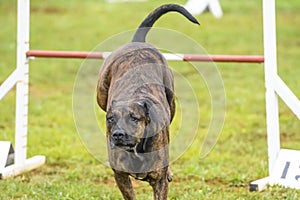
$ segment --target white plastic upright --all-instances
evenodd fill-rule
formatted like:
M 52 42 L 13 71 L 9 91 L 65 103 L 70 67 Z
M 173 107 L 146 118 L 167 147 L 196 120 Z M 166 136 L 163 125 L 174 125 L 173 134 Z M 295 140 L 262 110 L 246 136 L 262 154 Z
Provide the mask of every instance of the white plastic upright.
M 23 165 L 26 159 L 27 137 L 27 132 L 28 110 L 28 97 L 29 89 L 28 91 L 29 71 L 29 67 L 27 58 L 26 53 L 29 49 L 29 31 L 30 9 L 29 0 L 18 0 L 17 31 L 17 70 L 19 73 L 19 78 L 16 85 L 16 113 L 15 136 L 15 165 Z
M 269 175 L 273 175 L 272 174 L 280 149 L 280 137 L 279 124 L 278 101 L 278 96 L 277 96 L 274 82 L 277 76 L 277 59 L 276 36 L 276 25 L 275 4 L 275 0 L 263 0 L 263 24 L 264 46 L 264 53 L 265 59 L 264 63 L 265 75 L 266 97 L 266 117 L 267 131 L 268 143 Z

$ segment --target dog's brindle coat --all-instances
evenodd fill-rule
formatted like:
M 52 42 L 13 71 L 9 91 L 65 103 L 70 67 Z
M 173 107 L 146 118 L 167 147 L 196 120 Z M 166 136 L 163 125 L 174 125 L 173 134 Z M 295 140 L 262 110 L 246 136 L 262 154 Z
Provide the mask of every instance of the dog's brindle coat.
M 167 66 L 167 62 L 160 52 L 154 47 L 145 43 L 145 38 L 147 33 L 158 18 L 162 15 L 170 11 L 175 11 L 181 13 L 191 21 L 198 24 L 197 20 L 182 7 L 174 4 L 168 4 L 160 7 L 153 11 L 141 24 L 134 36 L 132 42 L 119 48 L 110 55 L 105 61 L 100 72 L 97 88 L 97 102 L 102 109 L 107 112 L 106 120 L 109 161 L 114 173 L 116 182 L 125 199 L 136 199 L 129 176 L 149 182 L 153 189 L 155 199 L 167 199 L 168 187 L 168 182 L 172 180 L 172 174 L 169 164 L 169 155 L 168 151 L 169 137 L 169 126 L 173 118 L 175 112 L 174 89 L 173 77 L 171 71 Z

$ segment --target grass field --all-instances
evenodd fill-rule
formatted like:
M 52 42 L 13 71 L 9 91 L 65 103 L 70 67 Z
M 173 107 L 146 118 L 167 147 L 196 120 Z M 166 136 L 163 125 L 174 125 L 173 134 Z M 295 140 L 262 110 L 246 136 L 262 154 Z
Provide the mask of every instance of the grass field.
M 218 63 L 217 66 L 223 80 L 226 94 L 226 118 L 222 131 L 214 148 L 206 157 L 200 159 L 199 155 L 205 132 L 208 130 L 210 113 L 209 95 L 203 81 L 196 79 L 192 72 L 181 63 L 171 63 L 180 74 L 187 74 L 195 88 L 200 90 L 195 92 L 200 104 L 201 116 L 197 135 L 190 148 L 171 165 L 175 176 L 169 190 L 169 199 L 213 199 L 286 199 L 295 200 L 300 198 L 300 191 L 278 187 L 271 187 L 261 192 L 249 192 L 248 184 L 252 181 L 268 176 L 266 130 L 265 117 L 264 76 L 262 64 L 248 64 Z M 47 164 L 34 171 L 9 179 L 0 181 L 0 199 L 122 199 L 113 178 L 111 169 L 93 157 L 86 149 L 77 132 L 73 117 L 72 104 L 73 88 L 77 73 L 83 61 L 74 59 L 41 59 L 30 60 L 30 93 L 29 116 L 28 157 L 39 154 L 47 156 Z M 31 49 L 54 50 L 74 50 L 91 51 L 100 43 L 113 35 L 136 28 L 142 20 L 151 10 L 164 3 L 176 3 L 185 4 L 183 0 L 164 1 L 160 0 L 143 2 L 107 3 L 103 0 L 91 0 L 81 1 L 77 0 L 63 1 L 53 0 L 45 1 L 31 0 L 31 22 L 30 43 Z M 232 0 L 221 0 L 224 16 L 220 19 L 216 19 L 208 12 L 196 17 L 201 23 L 200 27 L 193 25 L 177 14 L 169 14 L 160 19 L 154 26 L 178 31 L 192 38 L 211 54 L 242 54 L 259 55 L 263 54 L 261 0 L 244 1 Z M 299 18 L 300 0 L 277 1 L 277 6 L 278 60 L 279 74 L 296 95 L 300 98 L 300 59 Z M 0 84 L 14 70 L 16 63 L 16 1 L 0 0 Z M 280 101 L 281 142 L 284 148 L 300 149 L 299 121 L 284 103 Z M 0 140 L 14 141 L 15 94 L 13 90 L 0 103 Z M 152 192 L 149 184 L 133 181 L 138 199 L 152 199 Z M 188 133 L 190 128 L 183 125 L 179 132 Z M 180 126 L 175 119 L 172 130 Z

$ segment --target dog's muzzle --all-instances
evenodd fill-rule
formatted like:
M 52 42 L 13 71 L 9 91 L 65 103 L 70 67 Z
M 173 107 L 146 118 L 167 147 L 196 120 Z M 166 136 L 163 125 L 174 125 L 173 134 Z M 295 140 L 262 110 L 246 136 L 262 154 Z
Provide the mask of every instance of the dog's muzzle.
M 111 135 L 111 142 L 112 142 L 114 146 L 120 147 L 125 149 L 128 150 L 132 149 L 136 144 L 137 143 L 135 138 L 124 131 L 125 130 L 120 129 L 116 129 L 118 130 L 114 130 Z

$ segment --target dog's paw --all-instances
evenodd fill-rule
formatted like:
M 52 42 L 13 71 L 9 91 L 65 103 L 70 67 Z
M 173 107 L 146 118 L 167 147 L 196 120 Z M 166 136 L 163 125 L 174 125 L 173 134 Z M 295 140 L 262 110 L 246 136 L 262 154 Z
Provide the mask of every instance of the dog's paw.
M 168 166 L 167 175 L 167 179 L 170 183 L 173 179 L 173 173 L 170 166 Z

